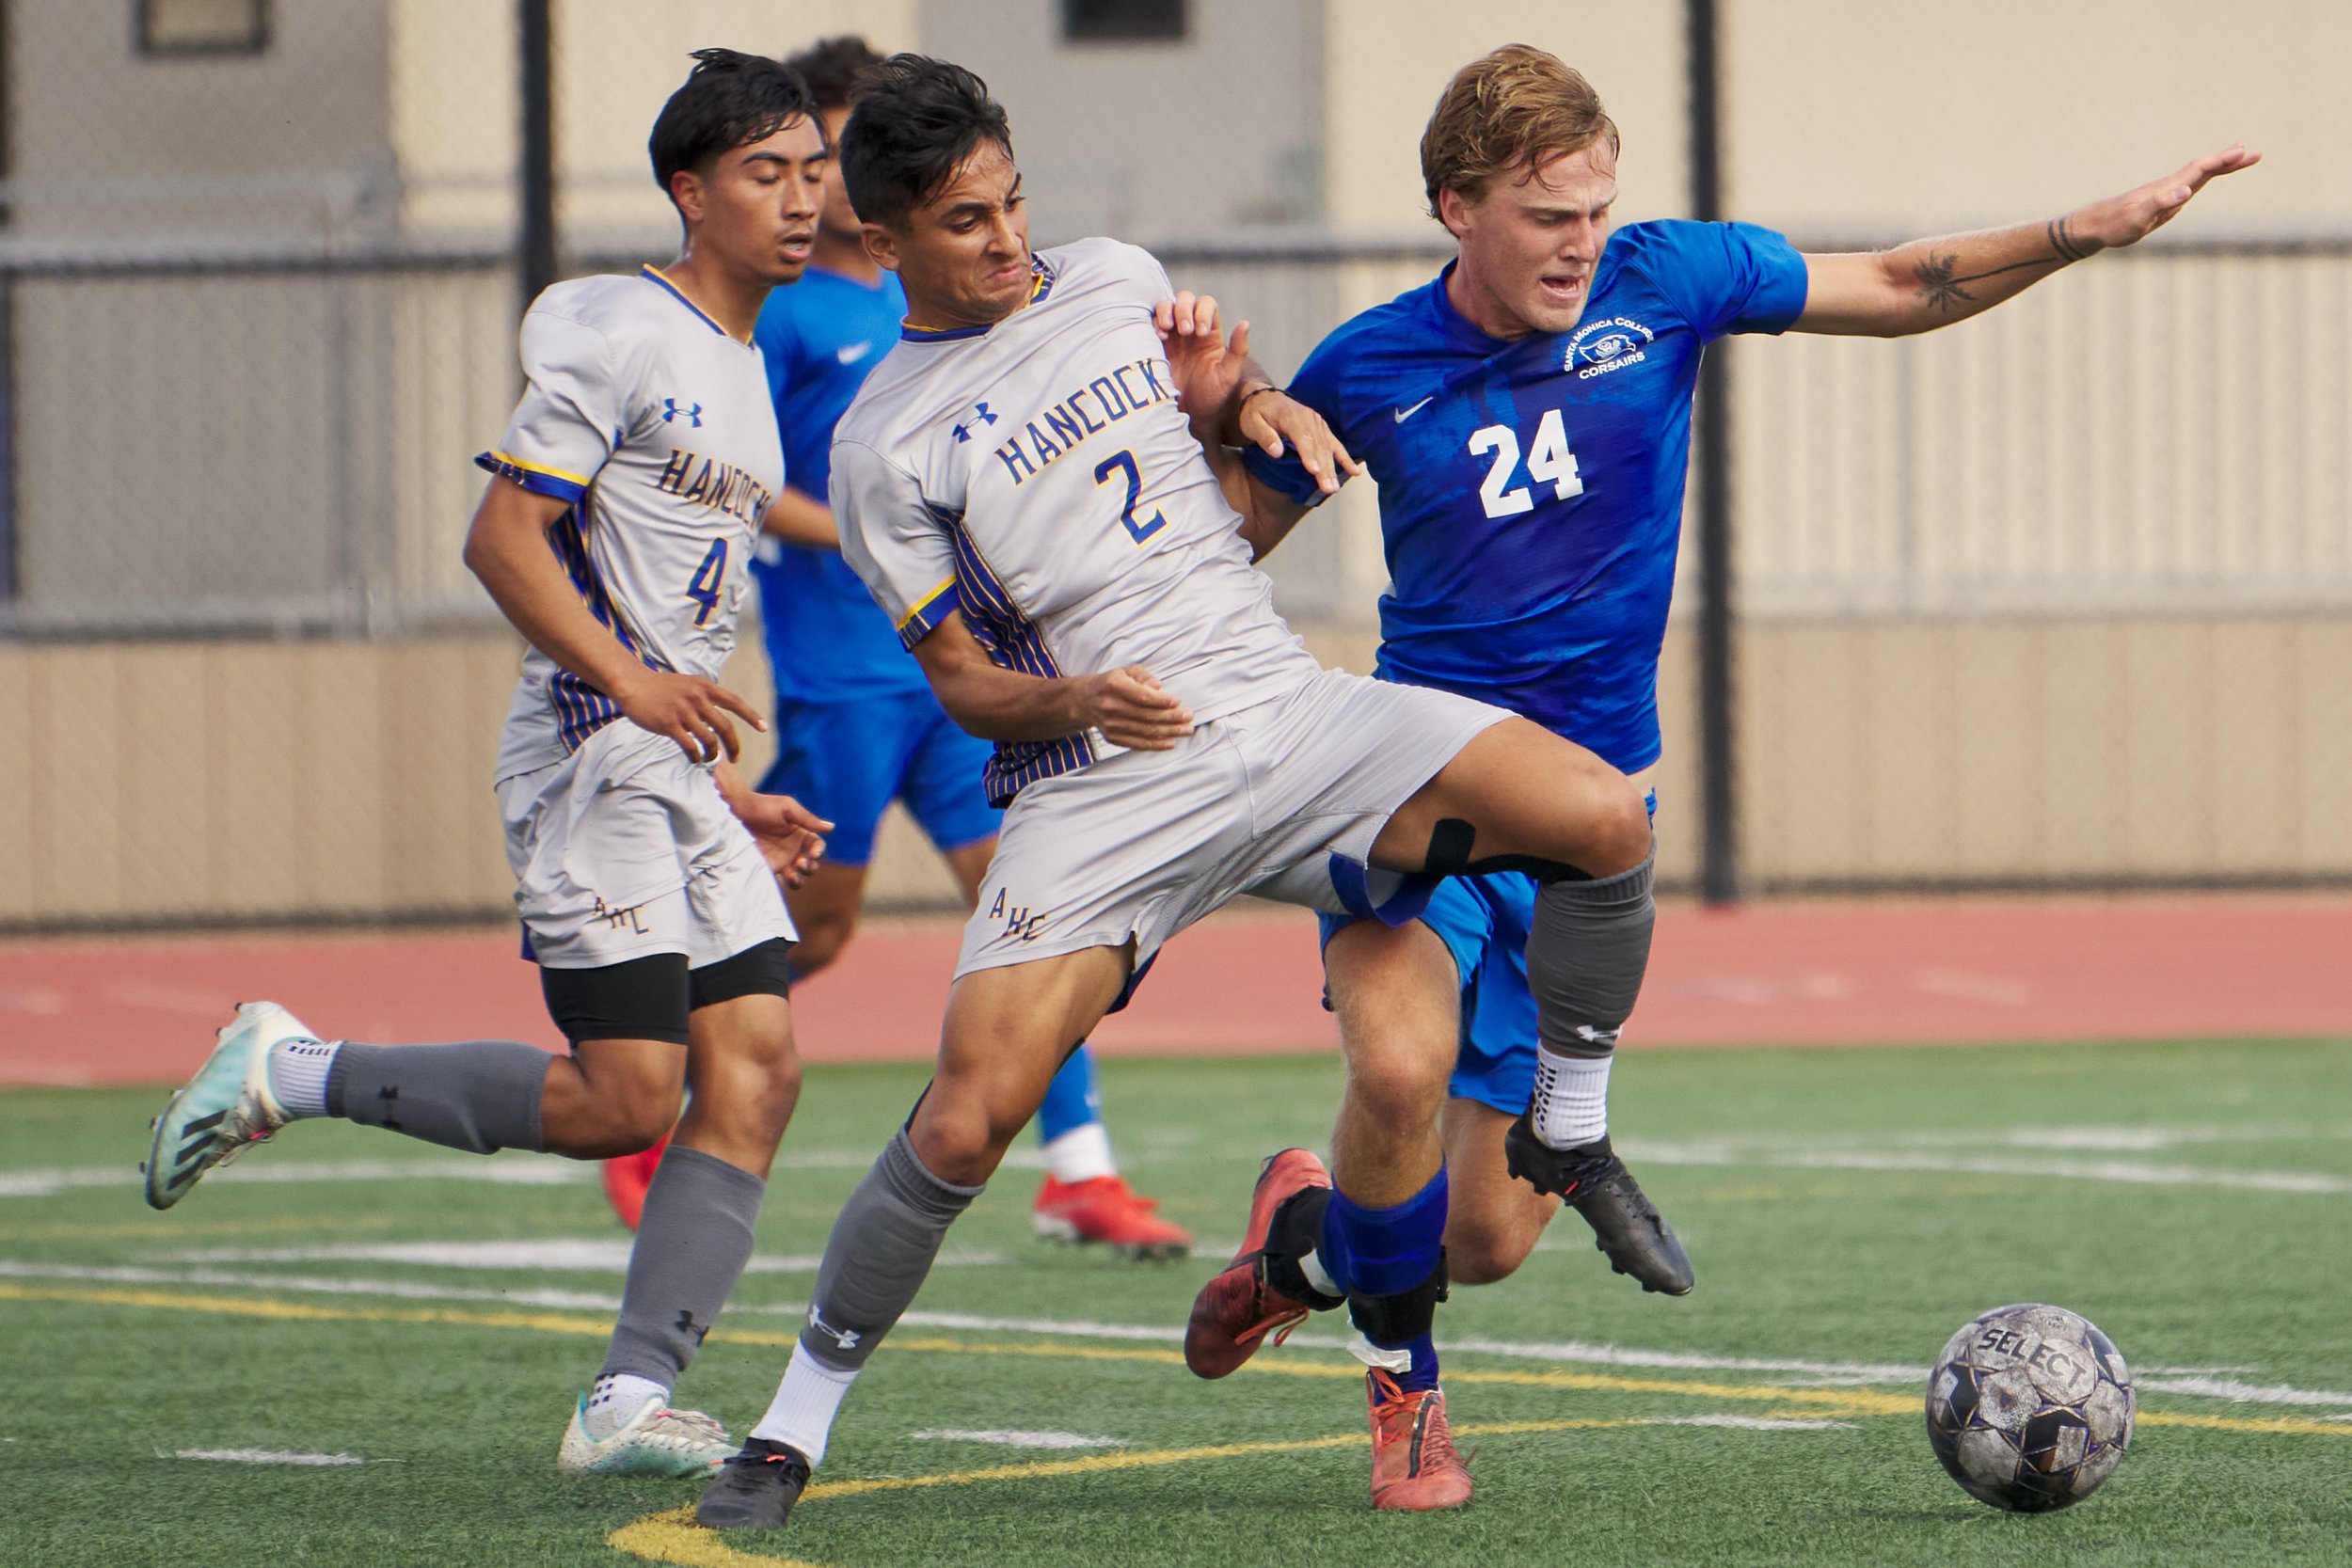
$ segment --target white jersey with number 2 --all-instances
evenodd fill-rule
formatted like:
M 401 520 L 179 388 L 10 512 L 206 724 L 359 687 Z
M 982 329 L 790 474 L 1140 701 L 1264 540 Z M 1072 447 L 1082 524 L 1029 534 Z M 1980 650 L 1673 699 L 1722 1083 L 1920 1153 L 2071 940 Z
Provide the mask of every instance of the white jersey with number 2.
M 749 559 L 763 516 L 784 483 L 784 459 L 760 352 L 733 338 L 649 265 L 635 276 L 599 276 L 559 283 L 540 295 L 525 316 L 519 341 L 527 388 L 498 449 L 476 458 L 480 467 L 571 505 L 548 531 L 548 542 L 590 611 L 651 669 L 716 677 L 734 648 Z M 527 654 L 501 742 L 496 775 L 502 780 L 558 762 L 619 716 L 618 705 L 533 648 Z
M 955 610 L 999 666 L 1041 676 L 1085 674 L 1141 664 L 1204 723 L 1281 695 L 1318 674 L 1319 666 L 1274 609 L 1271 582 L 1260 570 L 1177 400 L 1152 311 L 1172 293 L 1165 270 L 1144 250 L 1094 238 L 1036 254 L 1033 295 L 1026 307 L 991 326 L 932 331 L 909 325 L 835 427 L 830 495 L 845 555 L 912 648 Z M 1045 742 L 1001 743 L 985 777 L 992 800 L 1004 805 L 1026 783 L 1083 767 L 1119 749 L 1093 731 Z

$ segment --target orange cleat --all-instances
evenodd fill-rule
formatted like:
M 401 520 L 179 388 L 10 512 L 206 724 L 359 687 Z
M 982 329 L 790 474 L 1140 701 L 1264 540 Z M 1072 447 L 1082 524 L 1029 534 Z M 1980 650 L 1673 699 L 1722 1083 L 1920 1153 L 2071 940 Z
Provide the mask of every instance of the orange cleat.
M 671 1140 L 667 1134 L 641 1153 L 602 1161 L 603 1186 L 611 1205 L 625 1227 L 633 1231 L 637 1229 L 651 1180 Z
M 1470 1475 L 1452 1441 L 1442 1388 L 1405 1391 L 1387 1371 L 1375 1368 L 1368 1373 L 1368 1389 L 1373 1449 L 1371 1491 L 1375 1510 L 1426 1512 L 1459 1508 L 1470 1502 L 1473 1488 Z
M 1041 1184 L 1033 1206 L 1033 1225 L 1040 1237 L 1064 1242 L 1105 1244 L 1141 1260 L 1181 1258 L 1189 1251 L 1190 1232 L 1156 1215 L 1156 1200 L 1136 1195 L 1121 1176 L 1110 1175 L 1065 1184 L 1049 1174 Z
M 1333 1185 L 1323 1162 L 1310 1150 L 1290 1148 L 1269 1158 L 1262 1165 L 1240 1249 L 1228 1266 L 1199 1291 L 1190 1313 L 1184 1343 L 1185 1363 L 1196 1375 L 1210 1379 L 1225 1377 L 1243 1364 L 1264 1342 L 1279 1343 L 1311 1311 L 1310 1306 L 1275 1290 L 1266 1280 L 1263 1250 L 1274 1217 L 1284 1202 L 1305 1189 Z

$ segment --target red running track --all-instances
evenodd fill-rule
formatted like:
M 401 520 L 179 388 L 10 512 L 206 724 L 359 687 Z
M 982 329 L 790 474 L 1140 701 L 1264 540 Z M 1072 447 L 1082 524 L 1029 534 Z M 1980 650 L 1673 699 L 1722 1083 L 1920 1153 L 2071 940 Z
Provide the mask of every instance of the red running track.
M 2352 1036 L 2352 897 L 2329 896 L 1770 903 L 1724 912 L 1672 906 L 1662 911 L 1648 984 L 1627 1037 L 1629 1046 L 1927 1043 L 2256 1036 Z M 285 936 L 98 938 L 0 942 L 0 1083 L 139 1083 L 176 1080 L 194 1069 L 236 1000 L 265 996 L 283 1002 L 323 1034 L 387 1042 L 504 1037 L 558 1045 L 510 929 Z M 1236 1054 L 1331 1049 L 1335 1032 L 1321 1007 L 1313 921 L 1296 911 L 1260 905 L 1227 912 L 1169 944 L 1131 1010 L 1107 1022 L 1096 1042 L 1114 1054 Z M 939 919 L 875 921 L 833 971 L 802 988 L 793 1000 L 803 1051 L 811 1061 L 922 1059 L 932 1050 L 960 926 Z

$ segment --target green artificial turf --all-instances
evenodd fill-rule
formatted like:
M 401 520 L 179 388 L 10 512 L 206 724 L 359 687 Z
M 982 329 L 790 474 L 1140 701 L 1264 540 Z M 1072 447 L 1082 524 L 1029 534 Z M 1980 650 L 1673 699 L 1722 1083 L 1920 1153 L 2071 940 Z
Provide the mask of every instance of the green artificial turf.
M 1030 1466 L 1032 1472 L 809 1497 L 782 1539 L 725 1537 L 741 1558 L 693 1555 L 715 1540 L 656 1527 L 621 1539 L 688 1562 L 782 1558 L 845 1568 L 947 1564 L 1515 1563 L 2313 1563 L 2352 1561 L 2352 1045 L 2192 1042 L 2024 1048 L 1649 1053 L 1628 1057 L 1615 1080 L 1615 1131 L 1645 1186 L 1689 1240 L 1701 1284 L 1681 1302 L 1648 1296 L 1610 1272 L 1571 1213 L 1515 1279 L 1453 1293 L 1438 1336 L 1519 1347 L 1448 1353 L 1450 1410 L 1480 1490 L 1454 1516 L 1375 1516 L 1367 1506 L 1361 1386 L 1327 1317 L 1222 1385 L 1192 1380 L 1168 1338 L 1085 1333 L 1086 1323 L 1173 1332 L 1215 1259 L 1153 1266 L 1034 1241 L 1026 1220 L 1035 1170 L 1009 1168 L 960 1226 L 916 1307 L 995 1325 L 904 1324 L 850 1395 L 820 1481 L 926 1478 Z M 630 1564 L 614 1532 L 693 1500 L 691 1482 L 562 1481 L 551 1459 L 572 1401 L 596 1365 L 618 1275 L 596 1267 L 458 1267 L 439 1243 L 616 1239 L 592 1171 L 501 1156 L 534 1183 L 488 1183 L 440 1175 L 461 1157 L 339 1123 L 300 1125 L 163 1216 L 141 1207 L 134 1180 L 157 1091 L 0 1092 L 0 1564 Z M 1926 1363 L 1954 1328 L 1987 1307 L 2055 1300 L 2097 1321 L 2148 1380 L 2133 1452 L 2103 1492 L 2064 1514 L 2012 1518 L 1968 1500 L 1934 1464 L 1917 1413 Z M 1109 1119 L 1131 1177 L 1209 1245 L 1232 1243 L 1260 1155 L 1326 1135 L 1339 1074 L 1330 1059 L 1104 1063 Z M 751 1275 L 678 1394 L 742 1430 L 771 1393 L 833 1212 L 920 1086 L 919 1069 L 813 1069 L 760 1226 L 759 1249 L 785 1265 Z M 1011 1430 L 1101 1437 L 1123 1446 L 1044 1450 L 916 1433 Z M 173 1457 L 207 1449 L 360 1456 L 365 1464 L 301 1466 Z M 1601 1346 L 1696 1356 L 1695 1365 L 1606 1364 Z M 2253 1399 L 2158 1386 L 2191 1375 L 2231 1382 Z M 1727 1418 L 1834 1423 L 1769 1429 L 1677 1422 Z M 316 1180 L 358 1161 L 392 1165 L 368 1180 Z M 1822 1364 L 1815 1370 L 1723 1366 L 1732 1356 Z M 394 1258 L 321 1253 L 421 1244 Z

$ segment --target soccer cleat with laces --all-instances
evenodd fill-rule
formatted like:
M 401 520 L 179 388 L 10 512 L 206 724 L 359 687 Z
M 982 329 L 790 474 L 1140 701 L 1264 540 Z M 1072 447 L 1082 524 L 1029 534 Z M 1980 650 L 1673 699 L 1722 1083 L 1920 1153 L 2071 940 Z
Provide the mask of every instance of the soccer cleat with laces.
M 600 1438 L 591 1433 L 587 1399 L 581 1396 L 556 1456 L 558 1472 L 570 1476 L 706 1476 L 736 1450 L 722 1423 L 703 1413 L 668 1408 L 659 1397 L 649 1397 L 622 1423 Z
M 1267 1279 L 1266 1237 L 1281 1206 L 1303 1190 L 1330 1187 L 1333 1181 L 1322 1161 L 1310 1150 L 1290 1148 L 1269 1158 L 1262 1165 L 1240 1248 L 1230 1264 L 1197 1293 L 1186 1328 L 1184 1354 L 1188 1369 L 1204 1379 L 1223 1378 L 1238 1368 L 1263 1343 L 1279 1343 L 1308 1316 L 1311 1306 L 1276 1289 Z
M 215 1046 L 195 1076 L 173 1095 L 153 1125 L 154 1135 L 144 1171 L 146 1201 L 155 1210 L 168 1209 L 184 1196 L 203 1175 L 273 1134 L 289 1118 L 269 1089 L 268 1057 L 272 1046 L 290 1039 L 315 1040 L 317 1037 L 283 1007 L 270 1001 L 241 1004 L 233 1020 L 218 1032 Z
M 1138 1259 L 1165 1259 L 1186 1256 L 1192 1240 L 1188 1231 L 1155 1214 L 1156 1201 L 1136 1194 L 1121 1176 L 1108 1175 L 1071 1184 L 1047 1175 L 1033 1204 L 1033 1227 L 1041 1238 L 1078 1243 L 1103 1243 Z
M 1678 1296 L 1691 1292 L 1695 1281 L 1689 1256 L 1668 1223 L 1645 1196 L 1621 1160 L 1614 1154 L 1608 1137 L 1566 1149 L 1553 1149 L 1539 1141 L 1525 1112 L 1505 1132 L 1504 1145 L 1508 1174 L 1568 1201 L 1595 1230 L 1597 1249 L 1608 1257 L 1615 1272 L 1635 1277 L 1645 1291 Z
M 753 1436 L 723 1461 L 696 1507 L 696 1522 L 708 1528 L 781 1528 L 808 1483 L 812 1468 L 801 1453 L 782 1444 Z
M 671 1140 L 667 1134 L 650 1148 L 636 1154 L 601 1161 L 602 1184 L 610 1205 L 626 1227 L 632 1231 L 637 1230 L 649 1186 Z
M 1424 1512 L 1459 1508 L 1470 1502 L 1473 1488 L 1469 1470 L 1453 1445 L 1442 1389 L 1406 1390 L 1387 1371 L 1375 1367 L 1367 1378 L 1373 1449 L 1371 1492 L 1375 1510 Z

